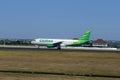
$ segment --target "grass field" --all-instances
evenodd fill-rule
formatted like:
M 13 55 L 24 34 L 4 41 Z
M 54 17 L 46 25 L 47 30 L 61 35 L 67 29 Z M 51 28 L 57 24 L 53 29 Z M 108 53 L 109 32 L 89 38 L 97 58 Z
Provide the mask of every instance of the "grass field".
M 10 71 L 8 70 L 19 71 L 31 71 L 44 72 L 57 73 L 74 74 L 80 74 L 85 75 L 83 74 L 96 75 L 103 75 L 116 76 L 120 76 L 120 54 L 118 53 L 101 53 L 93 52 L 95 53 L 89 52 L 70 52 L 50 51 L 52 52 L 44 51 L 18 51 L 13 51 L 7 50 L 9 51 L 1 50 L 0 53 L 0 70 L 5 70 Z M 75 78 L 74 80 L 80 80 L 78 79 L 85 80 L 93 80 L 92 78 L 80 77 L 62 76 L 52 75 L 54 76 L 46 75 L 38 75 L 35 77 L 40 78 L 46 78 L 40 80 L 50 80 L 49 78 L 51 78 L 51 80 L 55 80 L 54 78 L 58 78 L 58 80 L 73 80 L 73 78 Z M 1 74 L 3 76 L 5 76 L 12 77 L 13 79 L 13 74 L 11 75 L 0 73 L 0 80 L 2 80 Z M 100 80 L 101 78 L 95 78 L 95 80 Z M 23 79 L 28 77 L 26 76 L 24 76 Z M 105 78 L 105 80 L 109 80 L 106 78 Z M 16 74 L 17 76 L 19 75 L 17 74 Z M 34 75 L 33 78 L 34 80 Z M 48 76 L 47 78 L 45 77 Z M 32 78 L 30 79 L 32 80 Z M 101 79 L 103 79 L 104 80 L 104 78 Z M 6 78 L 5 80 L 7 80 Z M 21 78 L 20 80 L 22 80 Z M 15 78 L 15 75 L 14 77 Z

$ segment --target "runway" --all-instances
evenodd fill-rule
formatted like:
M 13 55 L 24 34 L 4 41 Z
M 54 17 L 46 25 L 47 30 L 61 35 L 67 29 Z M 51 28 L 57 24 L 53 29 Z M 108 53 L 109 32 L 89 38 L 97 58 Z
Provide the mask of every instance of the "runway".
M 86 47 L 66 47 L 68 48 L 64 47 L 60 50 L 58 50 L 55 48 L 43 48 L 45 47 L 38 48 L 35 46 L 8 46 L 10 45 L 2 46 L 4 45 L 0 46 L 0 50 L 25 50 L 38 51 L 55 51 L 59 52 L 57 51 L 62 52 L 101 52 L 99 53 L 105 52 L 109 52 L 109 53 L 113 52 L 120 53 L 120 50 L 115 48 L 100 48 Z

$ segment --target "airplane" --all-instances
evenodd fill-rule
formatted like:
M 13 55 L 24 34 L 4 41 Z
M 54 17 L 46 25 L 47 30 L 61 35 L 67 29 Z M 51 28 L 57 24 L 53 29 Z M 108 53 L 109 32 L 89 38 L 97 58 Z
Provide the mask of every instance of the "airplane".
M 61 47 L 65 47 L 70 46 L 74 47 L 79 46 L 86 44 L 90 44 L 90 40 L 89 40 L 91 33 L 91 31 L 90 30 L 86 31 L 87 32 L 83 35 L 82 36 L 82 37 L 77 40 L 69 39 L 51 39 L 45 38 L 41 38 L 33 39 L 35 40 L 31 41 L 31 44 L 37 45 L 39 49 L 39 46 L 46 46 L 48 48 L 55 48 L 56 46 L 57 49 L 61 49 Z

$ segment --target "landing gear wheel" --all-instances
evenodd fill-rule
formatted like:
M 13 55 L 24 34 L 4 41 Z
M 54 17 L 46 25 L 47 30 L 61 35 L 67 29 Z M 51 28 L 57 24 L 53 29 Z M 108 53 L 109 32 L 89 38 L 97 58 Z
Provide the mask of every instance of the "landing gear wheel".
M 59 47 L 57 47 L 58 50 L 62 50 L 61 49 L 60 45 Z

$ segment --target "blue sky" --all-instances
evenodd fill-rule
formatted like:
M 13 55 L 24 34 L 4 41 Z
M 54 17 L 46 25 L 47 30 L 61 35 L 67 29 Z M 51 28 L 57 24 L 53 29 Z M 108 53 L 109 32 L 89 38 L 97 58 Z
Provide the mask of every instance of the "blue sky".
M 85 31 L 89 29 L 92 31 L 91 38 L 91 39 L 95 39 L 100 38 L 107 40 L 120 40 L 120 0 L 0 0 L 0 38 L 31 38 L 29 39 L 41 37 L 44 38 L 69 38 L 80 37 Z

